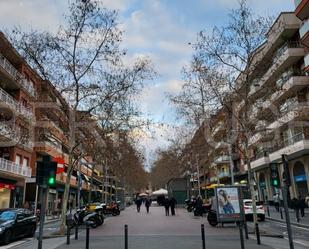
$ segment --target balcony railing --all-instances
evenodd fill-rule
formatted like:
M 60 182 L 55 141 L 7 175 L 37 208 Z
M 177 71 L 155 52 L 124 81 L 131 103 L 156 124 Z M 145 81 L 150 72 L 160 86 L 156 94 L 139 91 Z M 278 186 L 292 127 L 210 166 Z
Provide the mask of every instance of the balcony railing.
M 230 177 L 230 172 L 228 171 L 223 171 L 225 172 L 220 172 L 218 175 L 219 178 L 228 177 Z
M 215 162 L 216 164 L 223 163 L 228 163 L 230 160 L 230 156 L 228 155 L 223 155 L 219 156 L 215 158 Z
M 276 144 L 271 148 L 269 150 L 270 153 L 272 153 L 279 150 L 283 148 L 294 144 L 305 139 L 303 133 L 300 133 L 288 138 L 287 138 L 280 142 Z
M 0 170 L 15 174 L 26 177 L 31 177 L 31 168 L 29 167 L 25 167 L 8 160 L 4 159 L 5 158 L 0 158 Z
M 21 78 L 22 76 L 8 60 L 0 53 L 0 66 L 4 69 L 5 69 L 6 72 L 12 76 L 14 80 L 17 80 Z
M 29 94 L 35 97 L 36 95 L 35 88 L 34 90 L 33 83 L 25 79 L 22 75 L 6 58 L 0 53 L 0 66 L 16 81 L 20 84 L 22 88 L 28 92 Z
M 273 64 L 275 64 L 280 57 L 290 48 L 300 48 L 301 46 L 301 44 L 299 42 L 295 41 L 289 41 L 287 42 L 276 51 L 273 56 L 272 63 Z
M 20 128 L 15 126 L 11 126 L 4 123 L 6 122 L 0 121 L 0 134 L 5 137 L 12 140 L 13 142 L 18 143 L 20 139 Z
M 19 103 L 5 91 L 1 88 L 0 89 L 0 100 L 4 102 L 8 105 L 15 111 L 23 115 L 29 119 L 30 119 L 33 117 L 33 113 L 31 109 L 23 106 L 21 103 Z

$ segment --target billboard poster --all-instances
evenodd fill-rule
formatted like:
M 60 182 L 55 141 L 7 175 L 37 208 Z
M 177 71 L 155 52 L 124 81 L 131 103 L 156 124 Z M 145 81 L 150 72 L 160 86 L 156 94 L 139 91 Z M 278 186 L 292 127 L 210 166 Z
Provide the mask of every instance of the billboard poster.
M 241 221 L 243 218 L 243 214 L 240 195 L 240 191 L 239 187 L 235 186 L 223 186 L 221 187 L 216 187 L 215 194 L 216 194 L 217 206 L 217 214 L 218 222 L 231 221 Z

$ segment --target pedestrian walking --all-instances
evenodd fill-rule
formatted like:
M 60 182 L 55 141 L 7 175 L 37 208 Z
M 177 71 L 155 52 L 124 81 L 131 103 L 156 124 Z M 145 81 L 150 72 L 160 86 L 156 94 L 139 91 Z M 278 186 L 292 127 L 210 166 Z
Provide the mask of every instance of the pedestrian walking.
M 276 211 L 279 212 L 279 195 L 277 192 L 273 197 L 273 201 Z
M 165 212 L 166 216 L 169 216 L 169 209 L 170 203 L 168 198 L 165 198 L 164 202 Z
M 173 197 L 171 197 L 169 203 L 170 201 L 171 215 L 174 216 L 175 214 L 175 209 L 177 202 L 175 198 Z
M 299 196 L 299 205 L 301 217 L 304 217 L 305 215 L 305 206 L 306 208 L 305 198 L 304 198 L 301 196 Z
M 151 202 L 149 198 L 146 198 L 145 201 L 145 205 L 147 213 L 149 213 L 149 208 L 151 204 Z
M 140 208 L 142 204 L 142 199 L 138 197 L 136 200 L 137 212 L 139 213 L 140 212 Z

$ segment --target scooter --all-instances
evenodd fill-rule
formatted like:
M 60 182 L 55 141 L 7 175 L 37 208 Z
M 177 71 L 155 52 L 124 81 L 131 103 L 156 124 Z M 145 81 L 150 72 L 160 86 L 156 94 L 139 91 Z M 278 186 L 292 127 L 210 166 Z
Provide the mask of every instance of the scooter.
M 67 218 L 67 225 L 71 227 L 71 228 L 77 226 L 84 225 L 86 221 L 92 221 L 90 226 L 93 228 L 95 228 L 100 225 L 102 225 L 104 220 L 103 220 L 97 212 L 88 212 L 86 208 L 84 207 L 85 208 L 78 209 L 74 215 L 68 215 Z
M 104 215 L 111 214 L 114 216 L 120 215 L 120 212 L 119 203 L 111 203 L 109 204 L 102 204 L 103 210 Z
M 194 208 L 193 203 L 190 199 L 186 199 L 185 202 L 186 205 L 185 206 L 188 212 L 192 212 Z
M 193 211 L 194 211 L 194 216 L 203 216 L 203 214 L 207 214 L 210 210 L 211 209 L 211 205 L 204 204 L 200 207 L 198 207 L 196 206 Z

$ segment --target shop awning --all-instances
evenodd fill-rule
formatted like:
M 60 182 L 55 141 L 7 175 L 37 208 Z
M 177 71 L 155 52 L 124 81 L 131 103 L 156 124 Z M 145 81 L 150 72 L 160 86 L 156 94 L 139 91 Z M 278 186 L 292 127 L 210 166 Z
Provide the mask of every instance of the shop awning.
M 12 184 L 4 183 L 0 183 L 0 188 L 3 188 L 13 190 L 15 189 L 15 186 Z

